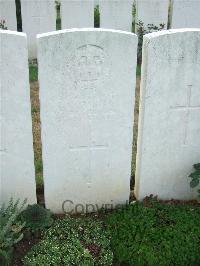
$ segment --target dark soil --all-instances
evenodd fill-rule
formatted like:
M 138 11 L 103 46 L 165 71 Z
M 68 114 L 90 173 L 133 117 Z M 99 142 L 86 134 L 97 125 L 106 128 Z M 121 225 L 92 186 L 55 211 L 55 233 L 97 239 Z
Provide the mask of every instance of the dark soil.
M 19 266 L 23 265 L 22 260 L 23 258 L 31 248 L 34 245 L 38 243 L 41 239 L 41 234 L 37 232 L 38 233 L 32 234 L 28 235 L 30 236 L 25 235 L 25 236 L 14 248 L 14 253 L 13 257 L 12 266 Z
M 87 244 L 83 241 L 80 241 L 83 246 L 87 249 L 88 249 L 90 253 L 94 258 L 98 258 L 100 254 L 101 250 L 101 247 L 97 246 L 99 245 L 91 244 Z
M 36 189 L 37 196 L 37 200 L 38 204 L 39 204 L 45 207 L 44 192 L 44 186 L 42 185 L 38 185 Z
M 156 196 L 151 195 L 143 199 L 144 204 L 148 207 L 151 207 L 152 202 L 150 201 L 153 199 L 163 204 L 174 205 L 185 205 L 196 206 L 200 206 L 200 202 L 199 202 L 196 200 L 181 200 L 173 199 L 173 198 L 169 200 L 161 200 Z

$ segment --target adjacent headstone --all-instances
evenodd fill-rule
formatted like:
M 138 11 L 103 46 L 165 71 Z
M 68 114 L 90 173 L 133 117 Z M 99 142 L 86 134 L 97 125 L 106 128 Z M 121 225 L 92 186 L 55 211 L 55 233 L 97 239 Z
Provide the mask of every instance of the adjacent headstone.
M 86 211 L 87 204 L 93 204 L 88 211 L 93 211 L 106 205 L 112 207 L 119 203 L 124 203 L 129 199 L 132 149 L 135 78 L 137 43 L 137 35 L 130 33 L 97 29 L 89 29 L 87 30 L 65 30 L 55 33 L 46 33 L 38 36 L 38 53 L 41 109 L 42 135 L 43 161 L 46 207 L 55 212 L 62 212 L 62 203 L 65 210 Z
M 200 159 L 200 74 L 200 30 L 188 29 L 182 30 L 173 30 L 154 33 L 144 36 L 141 94 L 139 129 L 139 134 L 136 177 L 136 195 L 139 200 L 151 194 L 156 195 L 163 199 L 189 199 L 193 197 L 189 184 L 189 175 L 193 170 L 193 164 L 199 163 Z
M 36 203 L 36 194 L 34 162 L 31 115 L 31 113 L 28 71 L 28 65 L 27 42 L 25 34 L 15 32 L 0 30 L 0 47 L 1 51 L 0 56 L 0 120 L 0 181 L 1 185 L 0 198 L 0 202 L 7 203 L 11 198 L 23 200 L 27 197 L 29 205 L 30 204 Z
M 172 11 L 172 15 L 171 28 L 200 28 L 200 1 L 198 0 L 173 0 Z
M 67 0 L 61 0 L 61 19 L 62 29 L 71 28 L 83 28 L 94 27 L 94 2 L 90 0 L 71 0 L 65 1 Z
M 136 23 L 139 23 L 139 21 L 143 22 L 144 23 L 144 27 L 147 28 L 148 24 L 152 24 L 157 27 L 160 28 L 160 24 L 164 24 L 164 29 L 167 29 L 168 19 L 169 0 L 136 0 Z M 137 30 L 137 24 L 136 25 L 136 32 Z
M 0 21 L 5 21 L 5 24 L 4 24 L 7 29 L 10 30 L 16 31 L 17 29 L 16 11 L 15 0 L 0 0 Z
M 37 57 L 36 42 L 36 35 L 39 33 L 43 33 L 56 30 L 56 16 L 55 1 L 53 0 L 21 0 L 22 25 L 23 31 L 27 34 L 28 38 L 29 59 L 33 59 Z
M 115 0 L 109 1 L 105 0 L 101 0 L 99 1 L 100 15 L 100 24 L 101 28 L 113 29 L 127 31 L 132 31 L 132 10 L 133 0 L 127 0 L 123 1 L 119 0 Z
M 101 0 L 94 0 L 94 6 L 95 6 L 99 5 L 99 1 Z

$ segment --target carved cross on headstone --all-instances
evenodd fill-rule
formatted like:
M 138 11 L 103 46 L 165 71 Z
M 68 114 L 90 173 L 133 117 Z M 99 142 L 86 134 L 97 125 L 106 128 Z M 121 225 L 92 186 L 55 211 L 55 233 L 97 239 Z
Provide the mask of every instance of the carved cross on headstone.
M 192 88 L 193 85 L 188 85 L 187 94 L 187 101 L 186 105 L 180 106 L 175 106 L 171 107 L 172 109 L 177 110 L 184 111 L 185 113 L 185 121 L 184 132 L 184 136 L 183 145 L 187 145 L 188 143 L 187 139 L 188 139 L 189 122 L 189 118 L 191 110 L 196 110 L 196 109 L 200 111 L 200 105 L 195 106 L 191 104 Z

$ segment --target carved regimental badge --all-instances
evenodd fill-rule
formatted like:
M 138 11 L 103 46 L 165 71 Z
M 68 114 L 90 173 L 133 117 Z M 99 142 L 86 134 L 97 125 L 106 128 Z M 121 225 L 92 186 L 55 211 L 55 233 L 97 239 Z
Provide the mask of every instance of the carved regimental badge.
M 72 79 L 76 86 L 90 87 L 97 86 L 98 82 L 103 82 L 108 76 L 108 64 L 107 57 L 103 48 L 99 46 L 91 44 L 87 44 L 77 48 L 75 53 L 69 61 L 68 66 L 69 72 Z

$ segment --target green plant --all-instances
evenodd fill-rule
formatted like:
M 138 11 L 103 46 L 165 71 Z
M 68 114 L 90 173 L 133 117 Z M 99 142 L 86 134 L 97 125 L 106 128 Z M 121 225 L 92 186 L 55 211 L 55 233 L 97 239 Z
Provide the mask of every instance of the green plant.
M 5 20 L 0 20 L 0 29 L 7 30 L 7 27 L 5 25 Z
M 132 26 L 132 32 L 135 32 L 135 26 L 136 20 L 135 22 L 136 14 L 136 4 L 134 0 L 132 8 L 132 19 L 133 17 Z
M 39 171 L 39 173 L 43 171 L 43 166 L 42 159 L 39 159 L 35 161 L 35 165 L 36 173 L 38 173 Z
M 56 20 L 56 30 L 61 30 L 61 18 L 59 16 Z
M 59 0 L 55 0 L 56 9 L 59 9 L 61 5 L 60 1 Z
M 37 159 L 36 161 L 35 159 L 35 163 L 36 177 L 36 181 L 37 187 L 42 187 L 43 185 L 43 178 L 41 174 L 43 170 L 43 164 L 41 159 Z
M 21 33 L 22 29 L 22 23 L 21 8 L 21 0 L 15 0 L 16 10 L 17 25 L 17 31 L 20 31 Z
M 156 199 L 152 199 L 148 204 L 136 202 L 135 204 L 129 206 L 125 209 L 117 210 L 106 218 L 108 230 L 109 230 L 112 237 L 111 240 L 115 260 L 123 265 L 145 266 L 166 265 L 177 265 L 181 266 L 188 265 L 200 265 L 200 207 L 179 205 L 161 204 Z
M 142 60 L 142 53 L 143 37 L 144 35 L 150 33 L 154 31 L 160 31 L 164 29 L 165 25 L 166 24 L 162 23 L 158 26 L 152 25 L 154 24 L 148 24 L 146 27 L 142 21 L 138 21 L 140 22 L 136 23 L 136 32 L 138 36 L 138 50 L 137 52 L 138 64 L 141 64 Z
M 30 82 L 33 82 L 38 80 L 38 69 L 37 65 L 29 64 L 29 78 Z
M 99 28 L 100 26 L 100 16 L 99 5 L 96 5 L 94 9 L 94 26 L 95 28 Z
M 61 28 L 61 18 L 60 13 L 61 5 L 60 1 L 56 0 L 58 1 L 55 1 L 56 7 L 57 18 L 56 19 L 56 30 L 60 30 Z
M 112 264 L 113 255 L 110 246 L 110 241 L 109 237 L 107 233 L 104 229 L 102 222 L 98 220 L 87 218 L 67 218 L 63 219 L 60 219 L 55 222 L 52 227 L 47 230 L 44 234 L 43 238 L 38 244 L 34 246 L 29 253 L 25 256 L 24 261 L 24 265 L 30 266 L 33 265 L 39 265 L 48 266 L 61 265 L 65 266 L 72 265 L 105 265 L 107 266 Z
M 28 206 L 20 215 L 20 220 L 24 222 L 25 222 L 25 227 L 33 231 L 41 230 L 45 228 L 47 228 L 51 226 L 53 222 L 52 214 L 51 211 L 44 208 L 38 204 L 33 204 L 35 205 L 28 205 Z
M 37 188 L 42 188 L 44 183 L 43 180 L 43 176 L 39 175 L 36 175 L 36 182 Z
M 18 199 L 15 203 L 12 198 L 9 202 L 7 208 L 4 203 L 0 209 L 0 265 L 9 265 L 10 260 L 12 255 L 13 245 L 20 241 L 23 237 L 22 230 L 25 224 L 17 220 L 20 213 L 24 207 L 26 203 L 26 201 L 24 201 L 21 205 Z
M 139 64 L 137 64 L 136 73 L 137 76 L 141 76 L 141 65 Z
M 189 178 L 191 178 L 190 185 L 191 188 L 194 188 L 198 186 L 200 182 L 200 163 L 196 164 L 193 165 L 193 166 L 195 170 L 195 171 L 189 175 Z M 197 190 L 198 194 L 198 198 L 200 201 L 200 189 Z

